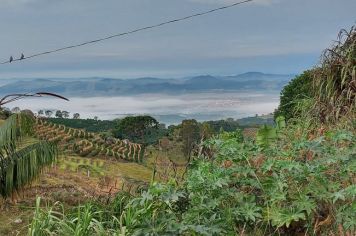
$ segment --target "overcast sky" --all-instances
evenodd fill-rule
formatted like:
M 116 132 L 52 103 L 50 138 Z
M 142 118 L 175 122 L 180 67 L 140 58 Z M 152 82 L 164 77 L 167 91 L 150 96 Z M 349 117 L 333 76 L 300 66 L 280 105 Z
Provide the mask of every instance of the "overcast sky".
M 317 64 L 322 50 L 332 44 L 341 28 L 348 28 L 356 22 L 356 0 L 255 0 L 255 2 L 245 4 L 206 16 L 119 38 L 115 38 L 104 42 L 16 63 L 0 65 L 0 78 L 25 77 L 81 77 L 104 76 L 120 78 L 127 78 L 148 76 L 169 77 L 178 77 L 202 74 L 225 75 L 235 74 L 251 71 L 259 71 L 269 73 L 298 73 Z M 0 0 L 0 62 L 12 56 L 17 57 L 22 53 L 27 55 L 125 31 L 221 6 L 234 2 L 234 0 Z

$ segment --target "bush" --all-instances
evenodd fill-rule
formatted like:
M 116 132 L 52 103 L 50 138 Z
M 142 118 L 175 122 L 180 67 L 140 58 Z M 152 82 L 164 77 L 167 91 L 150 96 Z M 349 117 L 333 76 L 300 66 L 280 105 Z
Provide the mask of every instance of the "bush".
M 302 75 L 297 76 L 286 85 L 281 92 L 280 97 L 280 104 L 278 108 L 275 113 L 275 117 L 284 116 L 287 120 L 298 117 L 298 113 L 299 107 L 301 100 L 313 97 L 312 88 L 312 82 L 313 76 L 311 71 L 305 71 Z

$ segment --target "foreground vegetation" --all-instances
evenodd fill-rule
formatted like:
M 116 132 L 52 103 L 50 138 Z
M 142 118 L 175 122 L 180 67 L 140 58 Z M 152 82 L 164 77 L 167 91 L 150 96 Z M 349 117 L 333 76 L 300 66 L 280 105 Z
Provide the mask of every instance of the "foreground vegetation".
M 47 234 L 44 230 L 51 230 L 52 234 L 65 235 L 117 235 L 134 234 L 138 235 L 197 234 L 201 235 L 247 233 L 254 235 L 261 235 L 277 233 L 290 235 L 299 232 L 307 232 L 311 234 L 321 234 L 332 230 L 355 231 L 356 207 L 355 203 L 356 191 L 355 175 L 356 171 L 355 148 L 355 136 L 350 132 L 343 130 L 330 130 L 322 136 L 311 134 L 303 127 L 296 125 L 285 130 L 274 145 L 262 151 L 250 142 L 240 142 L 236 139 L 222 140 L 218 138 L 208 141 L 205 146 L 217 150 L 215 154 L 208 159 L 201 157 L 195 159 L 185 181 L 179 184 L 172 180 L 164 185 L 157 183 L 152 184 L 147 191 L 136 197 L 122 192 L 108 205 L 92 202 L 64 214 L 57 205 L 43 210 L 38 207 L 30 231 L 33 235 Z
M 36 142 L 26 143 L 24 139 L 32 134 L 33 130 L 34 119 L 27 115 L 19 113 L 11 116 L 0 126 L 0 195 L 5 198 L 12 196 L 15 193 L 19 191 L 36 177 L 42 168 L 54 162 L 57 156 L 56 148 L 48 142 Z
M 160 155 L 163 168 L 157 169 L 158 156 L 151 162 L 144 163 L 152 166 L 152 174 L 149 181 L 149 171 L 140 168 L 136 162 L 128 172 L 145 173 L 145 182 L 133 189 L 112 192 L 111 186 L 106 197 L 88 197 L 75 206 L 68 207 L 65 202 L 47 203 L 47 199 L 37 198 L 34 214 L 28 229 L 28 235 L 202 235 L 356 235 L 356 134 L 355 129 L 356 87 L 356 29 L 352 28 L 350 32 L 341 31 L 339 42 L 325 53 L 320 66 L 297 77 L 281 92 L 281 105 L 277 112 L 274 126 L 265 125 L 258 130 L 255 138 L 248 138 L 239 130 L 235 129 L 228 133 L 221 128 L 218 132 L 207 123 L 200 124 L 194 120 L 186 120 L 176 129 L 171 130 L 167 139 L 159 141 L 159 150 L 167 155 Z M 85 160 L 75 157 L 71 157 L 62 162 L 61 169 L 87 173 L 91 170 L 93 178 L 100 178 L 105 165 L 103 160 Z M 169 156 L 173 139 L 173 144 L 179 142 L 187 163 L 183 162 L 180 170 Z M 121 135 L 125 133 L 143 140 L 144 134 L 143 129 L 125 129 L 133 119 L 127 119 L 125 126 L 120 127 Z M 148 129 L 155 128 L 158 124 L 148 118 Z M 116 166 L 113 162 L 111 175 L 115 175 Z M 154 156 L 157 148 L 149 151 Z M 91 187 L 89 178 L 85 183 Z M 173 171 L 163 173 L 162 169 Z
M 191 161 L 185 177 L 180 182 L 173 178 L 163 183 L 154 182 L 145 190 L 139 191 L 136 196 L 121 191 L 113 201 L 105 203 L 93 201 L 64 212 L 60 204 L 44 208 L 40 208 L 40 198 L 29 230 L 30 235 L 216 235 L 354 235 L 356 231 L 356 181 L 355 90 L 356 79 L 355 74 L 356 32 L 354 28 L 350 32 L 342 31 L 339 43 L 327 51 L 320 67 L 314 69 L 295 79 L 281 94 L 290 101 L 283 100 L 277 114 L 287 114 L 287 126 L 284 117 L 277 117 L 275 127 L 265 126 L 258 131 L 256 140 L 244 140 L 240 132 L 227 133 L 223 132 L 205 141 Z M 194 130 L 194 121 L 186 121 L 187 130 Z M 299 88 L 307 83 L 313 87 Z

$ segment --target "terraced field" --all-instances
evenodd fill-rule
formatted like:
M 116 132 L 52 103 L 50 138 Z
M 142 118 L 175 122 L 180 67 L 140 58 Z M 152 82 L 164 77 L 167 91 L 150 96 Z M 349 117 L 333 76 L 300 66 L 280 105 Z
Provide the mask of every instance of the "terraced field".
M 132 143 L 127 140 L 121 140 L 112 138 L 108 139 L 104 139 L 98 134 L 84 131 L 79 129 L 69 128 L 63 125 L 50 123 L 43 119 L 36 119 L 36 131 L 38 139 L 46 140 L 58 143 L 60 148 L 67 153 L 74 153 L 84 157 L 111 157 L 124 160 L 138 162 L 142 162 L 145 152 L 144 147 L 140 144 Z

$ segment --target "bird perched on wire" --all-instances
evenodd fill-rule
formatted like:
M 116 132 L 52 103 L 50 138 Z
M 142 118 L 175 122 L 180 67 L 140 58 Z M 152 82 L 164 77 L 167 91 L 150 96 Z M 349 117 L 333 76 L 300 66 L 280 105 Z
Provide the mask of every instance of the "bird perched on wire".
M 25 59 L 25 57 L 23 53 L 22 52 L 20 59 L 21 60 Z
M 13 57 L 11 55 L 9 60 L 10 64 L 13 60 Z

